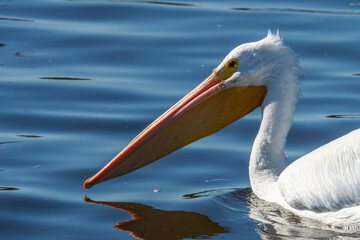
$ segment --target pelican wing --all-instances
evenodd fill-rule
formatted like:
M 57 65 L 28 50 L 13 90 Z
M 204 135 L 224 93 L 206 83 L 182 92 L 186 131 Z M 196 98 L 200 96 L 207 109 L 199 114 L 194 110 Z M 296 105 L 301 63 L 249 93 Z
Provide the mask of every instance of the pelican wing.
M 306 155 L 289 165 L 281 174 L 278 181 L 280 191 L 286 202 L 295 209 L 305 209 L 320 212 L 331 211 L 335 211 L 342 208 L 360 205 L 360 128 L 321 147 Z

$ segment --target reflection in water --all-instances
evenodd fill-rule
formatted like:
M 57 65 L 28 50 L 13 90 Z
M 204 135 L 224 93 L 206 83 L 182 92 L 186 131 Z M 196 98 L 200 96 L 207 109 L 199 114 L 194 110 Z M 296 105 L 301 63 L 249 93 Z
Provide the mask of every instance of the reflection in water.
M 255 196 L 250 188 L 240 189 L 220 189 L 205 191 L 184 195 L 183 197 L 187 199 L 204 197 L 232 212 L 232 214 L 226 214 L 230 221 L 236 223 L 239 216 L 247 215 L 257 223 L 256 230 L 262 239 L 325 239 L 359 239 L 360 234 L 360 230 L 345 230 L 328 226 L 314 220 L 300 217 L 276 204 L 264 201 Z M 195 212 L 173 211 L 166 211 L 152 208 L 152 207 L 137 203 L 125 202 L 108 202 L 94 201 L 86 197 L 84 201 L 117 208 L 128 212 L 132 215 L 133 219 L 118 223 L 113 227 L 128 232 L 137 238 L 146 240 L 165 239 L 167 240 L 189 238 L 208 238 L 223 233 L 230 233 L 229 227 L 222 227 L 217 223 L 212 221 L 206 216 Z M 234 225 L 234 230 L 237 226 L 238 225 Z
M 292 239 L 296 238 L 315 239 L 359 239 L 359 230 L 351 230 L 335 229 L 325 225 L 317 221 L 306 218 L 302 218 L 290 212 L 276 204 L 267 202 L 260 199 L 253 194 L 250 188 L 240 189 L 234 191 L 227 192 L 212 197 L 211 200 L 216 203 L 234 212 L 242 214 L 245 212 L 254 220 L 258 222 L 257 231 L 262 239 Z
M 167 211 L 156 209 L 152 207 L 137 203 L 125 202 L 108 202 L 94 201 L 87 197 L 84 198 L 86 202 L 94 203 L 108 206 L 126 211 L 132 215 L 133 219 L 118 223 L 113 227 L 122 230 L 127 231 L 134 236 L 140 239 L 153 240 L 160 240 L 164 239 L 168 240 L 188 238 L 209 238 L 207 237 L 223 233 L 227 233 L 229 230 L 212 221 L 206 216 L 195 212 L 173 211 Z

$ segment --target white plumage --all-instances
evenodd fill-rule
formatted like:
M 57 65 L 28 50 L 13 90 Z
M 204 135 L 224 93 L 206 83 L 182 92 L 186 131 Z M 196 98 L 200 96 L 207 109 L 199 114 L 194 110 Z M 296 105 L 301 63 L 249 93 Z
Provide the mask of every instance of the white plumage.
M 278 204 L 300 216 L 311 218 L 333 226 L 349 228 L 354 227 L 360 224 L 360 129 L 356 130 L 309 153 L 288 166 L 284 151 L 285 140 L 292 122 L 298 95 L 297 80 L 302 71 L 293 51 L 284 45 L 280 37 L 269 32 L 268 36 L 262 41 L 240 45 L 231 52 L 217 68 L 221 68 L 230 59 L 235 58 L 239 59 L 239 67 L 237 73 L 227 80 L 229 87 L 253 85 L 266 85 L 268 91 L 262 105 L 262 119 L 260 128 L 252 149 L 249 168 L 250 180 L 253 192 L 261 199 Z
M 298 209 L 306 209 L 319 212 L 334 211 L 347 207 L 352 207 L 360 204 L 360 131 L 359 129 L 346 135 L 327 144 L 304 156 L 288 166 L 281 174 L 279 178 L 279 185 L 280 191 L 286 202 L 291 206 Z

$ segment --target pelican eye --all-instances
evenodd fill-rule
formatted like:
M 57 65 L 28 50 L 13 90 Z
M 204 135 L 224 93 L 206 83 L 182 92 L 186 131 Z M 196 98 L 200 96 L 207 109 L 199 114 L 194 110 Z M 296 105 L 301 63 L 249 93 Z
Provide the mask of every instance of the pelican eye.
M 231 68 L 233 68 L 237 66 L 237 61 L 233 60 L 230 60 L 228 63 L 228 67 Z
M 217 73 L 221 81 L 227 79 L 233 75 L 237 70 L 238 64 L 238 60 L 236 59 L 230 59 L 223 68 L 218 71 L 218 73 Z

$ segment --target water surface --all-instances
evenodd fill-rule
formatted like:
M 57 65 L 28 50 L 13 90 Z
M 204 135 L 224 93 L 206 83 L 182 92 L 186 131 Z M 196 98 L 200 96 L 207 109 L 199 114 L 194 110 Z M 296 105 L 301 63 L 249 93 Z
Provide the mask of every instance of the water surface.
M 94 174 L 127 144 L 141 130 L 210 74 L 228 52 L 241 43 L 259 40 L 266 36 L 268 30 L 279 30 L 286 44 L 296 52 L 306 75 L 300 78 L 301 93 L 293 125 L 287 141 L 286 153 L 291 161 L 332 140 L 360 127 L 360 4 L 359 0 L 341 1 L 213 1 L 93 1 L 3 0 L 0 9 L 0 68 L 0 156 L 0 232 L 2 237 L 14 239 L 144 239 L 269 239 L 339 237 L 358 238 L 360 234 L 323 228 L 316 223 L 306 221 L 281 210 L 270 207 L 254 196 L 249 188 L 248 163 L 252 143 L 258 130 L 261 114 L 258 109 L 245 118 L 206 138 L 196 142 L 140 170 L 96 186 L 87 192 L 82 188 L 83 181 Z

